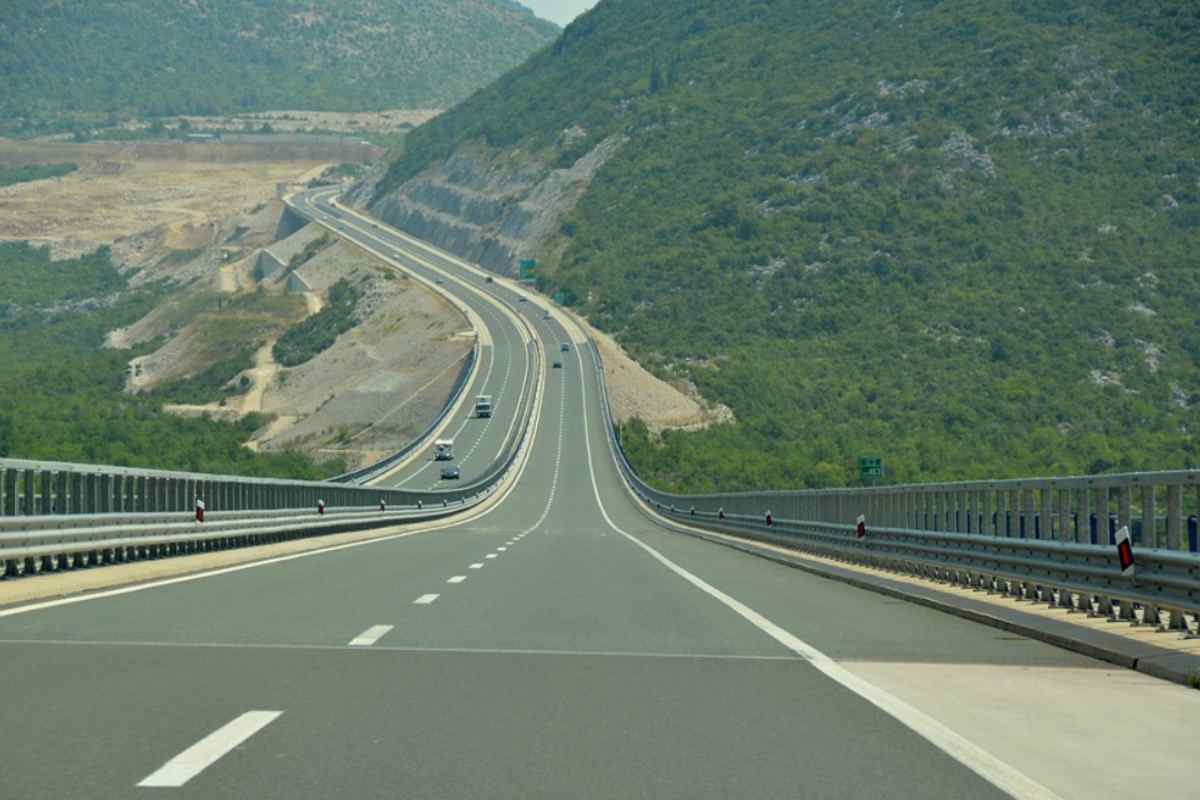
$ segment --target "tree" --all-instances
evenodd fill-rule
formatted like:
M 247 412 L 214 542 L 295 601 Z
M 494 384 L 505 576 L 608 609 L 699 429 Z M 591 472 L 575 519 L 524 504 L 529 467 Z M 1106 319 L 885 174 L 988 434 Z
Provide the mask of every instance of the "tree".
M 10 418 L 6 416 L 0 416 L 0 457 L 7 457 L 11 451 L 12 447 L 12 422 Z

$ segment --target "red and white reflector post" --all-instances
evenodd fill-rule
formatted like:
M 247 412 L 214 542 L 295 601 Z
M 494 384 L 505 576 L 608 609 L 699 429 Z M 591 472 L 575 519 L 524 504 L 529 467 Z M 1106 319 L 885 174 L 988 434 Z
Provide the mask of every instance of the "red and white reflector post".
M 774 521 L 772 513 L 769 509 L 765 515 L 765 522 L 767 526 L 772 526 Z
M 380 512 L 385 512 L 386 510 L 386 503 L 385 501 L 381 499 L 379 504 L 379 508 Z
M 865 514 L 859 514 L 856 519 L 856 538 L 861 539 L 865 538 L 866 533 L 865 522 Z
M 1123 526 L 1116 532 L 1115 536 L 1118 558 L 1123 576 L 1133 576 L 1135 569 L 1135 562 L 1132 547 L 1132 543 L 1128 526 Z
M 195 521 L 198 523 L 204 523 L 205 508 L 205 504 L 202 498 L 197 497 L 195 501 Z
M 319 499 L 317 506 L 317 511 L 319 515 L 324 515 L 325 511 L 325 503 L 323 499 Z

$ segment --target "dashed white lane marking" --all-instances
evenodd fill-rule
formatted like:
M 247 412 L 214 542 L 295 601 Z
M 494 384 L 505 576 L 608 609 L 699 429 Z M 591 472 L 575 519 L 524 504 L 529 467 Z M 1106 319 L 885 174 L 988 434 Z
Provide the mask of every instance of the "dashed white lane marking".
M 432 603 L 441 595 L 437 594 L 425 594 L 415 600 L 413 604 L 423 605 L 427 605 Z
M 469 566 L 470 569 L 481 569 L 485 566 L 484 565 L 483 563 L 478 562 L 470 565 Z
M 727 607 L 789 650 L 806 659 L 819 671 L 892 717 L 995 786 L 1018 800 L 1062 800 L 1054 792 L 923 712 L 851 672 L 830 657 L 749 607 L 669 559 L 659 551 L 617 526 L 608 513 L 599 491 L 588 432 L 585 426 L 585 445 L 590 478 L 599 511 L 611 529 L 640 548 L 670 571 Z M 582 358 L 577 350 L 581 390 L 582 419 L 587 423 L 587 395 Z M 611 454 L 612 443 L 607 439 Z
M 458 584 L 463 582 L 467 579 L 465 575 L 459 575 L 449 578 L 447 581 L 448 584 Z
M 349 646 L 356 647 L 364 647 L 373 645 L 394 628 L 390 625 L 376 625 L 369 628 L 349 642 Z
M 497 554 L 488 554 L 484 557 L 487 559 L 494 559 L 498 557 Z
M 280 716 L 283 711 L 250 711 L 241 715 L 180 753 L 139 783 L 138 787 L 181 787 L 198 774 Z
M 503 547 L 498 547 L 497 550 L 499 552 L 505 552 L 507 551 L 507 547 L 501 546 Z

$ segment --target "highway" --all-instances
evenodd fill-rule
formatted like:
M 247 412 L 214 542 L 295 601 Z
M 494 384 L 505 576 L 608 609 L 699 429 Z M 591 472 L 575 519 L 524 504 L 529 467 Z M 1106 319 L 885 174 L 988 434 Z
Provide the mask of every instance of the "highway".
M 293 202 L 299 213 L 393 262 L 434 289 L 451 295 L 473 318 L 480 330 L 478 365 L 473 379 L 464 391 L 462 404 L 433 438 L 454 440 L 455 457 L 452 463 L 461 469 L 460 484 L 480 477 L 515 432 L 516 413 L 533 364 L 530 330 L 515 317 L 524 310 L 518 296 L 501 285 L 486 283 L 480 276 L 414 244 L 409 238 L 366 221 L 333 205 L 329 188 L 298 195 Z M 432 491 L 442 487 L 441 468 L 445 463 L 434 461 L 432 440 L 377 482 L 380 486 Z M 477 419 L 474 413 L 474 397 L 490 393 L 495 407 L 492 418 Z M 541 323 L 530 314 L 526 324 Z M 465 288 L 464 284 L 476 286 L 474 292 Z
M 840 584 L 660 528 L 633 504 L 615 467 L 599 404 L 601 388 L 581 333 L 564 314 L 545 319 L 539 300 L 521 303 L 507 286 L 486 283 L 467 267 L 394 233 L 384 233 L 408 269 L 435 280 L 478 314 L 495 346 L 482 354 L 476 381 L 510 409 L 518 371 L 538 362 L 520 337 L 529 330 L 561 370 L 541 362 L 541 412 L 523 472 L 505 500 L 451 526 L 225 571 L 0 611 L 0 672 L 5 690 L 0 740 L 6 796 L 36 798 L 805 798 L 1182 797 L 1192 793 L 1198 693 L 936 611 Z M 458 413 L 449 422 L 473 471 L 496 455 L 512 417 L 499 412 L 490 425 Z M 427 487 L 435 482 L 424 454 L 386 480 Z M 379 231 L 340 217 L 339 235 L 373 248 Z M 511 304 L 504 313 L 476 291 L 497 293 Z

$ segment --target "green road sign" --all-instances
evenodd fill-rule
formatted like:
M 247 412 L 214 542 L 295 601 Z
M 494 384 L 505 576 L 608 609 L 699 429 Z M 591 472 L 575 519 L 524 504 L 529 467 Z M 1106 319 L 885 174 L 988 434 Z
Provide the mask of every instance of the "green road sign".
M 869 456 L 871 457 L 860 457 L 858 461 L 859 477 L 860 481 L 876 481 L 882 479 L 884 472 L 884 467 L 881 457 Z
M 530 259 L 520 261 L 519 266 L 519 276 L 520 280 L 533 280 L 537 264 L 536 260 Z

